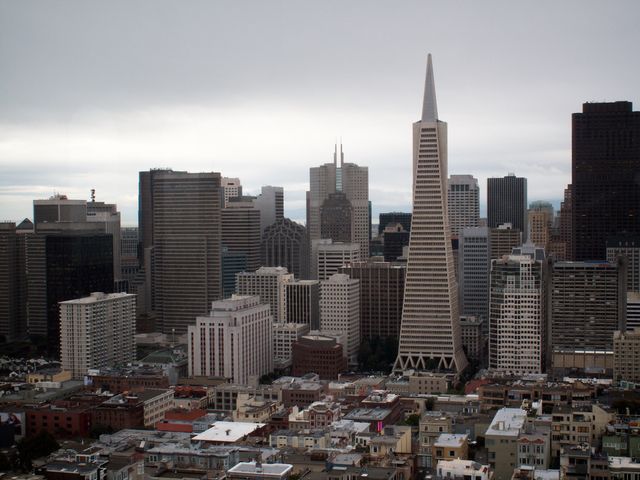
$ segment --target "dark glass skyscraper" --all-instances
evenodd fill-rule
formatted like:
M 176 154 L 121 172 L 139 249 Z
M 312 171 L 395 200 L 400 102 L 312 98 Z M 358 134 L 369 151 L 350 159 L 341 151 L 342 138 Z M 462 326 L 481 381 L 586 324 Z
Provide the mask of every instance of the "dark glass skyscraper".
M 574 113 L 572 117 L 572 240 L 576 260 L 602 260 L 606 258 L 606 241 L 608 236 L 614 236 L 624 232 L 628 234 L 640 234 L 640 112 L 633 112 L 631 102 L 622 101 L 609 103 L 584 103 L 582 113 Z
M 487 178 L 487 202 L 488 224 L 489 228 L 496 228 L 501 225 L 507 223 L 511 223 L 512 227 L 522 232 L 523 240 L 527 240 L 527 179 L 510 174 L 501 178 Z

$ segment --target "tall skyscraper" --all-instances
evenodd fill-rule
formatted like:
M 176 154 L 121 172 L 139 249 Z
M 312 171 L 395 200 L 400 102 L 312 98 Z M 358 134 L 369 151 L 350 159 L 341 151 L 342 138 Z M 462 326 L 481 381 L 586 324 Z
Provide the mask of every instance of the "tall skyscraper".
M 360 254 L 361 250 L 358 244 L 348 243 L 333 243 L 329 240 L 323 240 L 315 245 L 314 244 L 316 278 L 319 280 L 326 280 L 334 274 L 337 273 L 339 268 L 343 266 L 348 265 L 361 260 Z
M 214 376 L 228 378 L 234 383 L 247 384 L 251 381 L 257 381 L 263 375 L 270 373 L 273 368 L 273 346 L 272 333 L 273 327 L 269 306 L 260 302 L 258 296 L 234 296 L 230 299 L 213 302 L 208 316 L 200 316 L 195 321 L 195 325 L 188 325 L 188 367 L 190 376 Z
M 554 216 L 553 206 L 548 202 L 539 201 L 533 202 L 529 205 L 528 215 L 529 241 L 537 246 L 545 249 L 548 254 L 551 240 L 552 227 Z
M 283 266 L 297 278 L 307 279 L 309 275 L 309 257 L 307 231 L 305 227 L 287 218 L 283 218 L 278 220 L 263 231 L 261 247 L 262 266 Z
M 331 193 L 324 202 L 321 211 L 321 238 L 326 239 L 330 239 L 335 242 L 343 242 L 347 243 L 351 242 L 352 236 L 352 225 L 353 209 L 351 203 L 347 198 L 345 194 L 341 192 Z
M 610 263 L 615 263 L 618 256 L 622 256 L 626 257 L 627 263 L 627 292 L 640 292 L 640 235 L 618 235 L 608 237 L 606 244 L 606 260 Z
M 451 231 L 452 236 L 458 237 L 462 229 L 468 227 L 478 227 L 480 215 L 479 205 L 480 207 L 478 180 L 471 175 L 451 175 L 448 180 L 448 212 Z
M 413 124 L 413 210 L 399 347 L 395 370 L 415 369 L 422 370 L 439 369 L 460 372 L 468 365 L 462 348 L 458 307 L 458 293 L 448 220 L 446 191 L 447 179 L 447 123 L 438 120 L 432 63 L 430 54 L 428 59 L 422 119 Z
M 640 235 L 640 189 L 638 185 L 640 174 L 640 112 L 633 111 L 631 102 L 620 101 L 609 103 L 584 103 L 582 112 L 572 114 L 572 223 L 575 260 L 603 260 L 606 255 L 606 237 L 624 234 Z
M 505 255 L 511 254 L 513 248 L 519 246 L 523 243 L 521 231 L 512 227 L 512 224 L 500 224 L 497 228 L 491 228 L 489 234 L 490 238 L 489 242 L 490 246 L 490 259 L 498 259 Z
M 86 221 L 91 222 L 95 222 L 101 224 L 104 228 L 105 233 L 112 235 L 113 245 L 113 256 L 114 280 L 118 280 L 122 279 L 121 273 L 121 218 L 116 204 L 110 204 L 103 202 L 96 202 L 94 196 L 96 191 L 92 191 L 92 200 L 87 203 L 87 216 Z
M 497 228 L 500 224 L 511 223 L 514 229 L 518 229 L 523 235 L 523 240 L 527 239 L 528 226 L 527 225 L 527 178 L 516 177 L 513 173 L 501 178 L 487 178 L 487 200 L 488 226 L 491 228 Z
M 399 337 L 402 314 L 402 307 L 404 295 L 404 286 L 406 270 L 405 265 L 393 265 L 387 262 L 366 261 L 368 262 L 357 262 L 339 269 L 340 272 L 360 281 L 360 331 L 361 339 L 372 339 L 376 337 L 397 339 Z
M 285 287 L 286 291 L 286 314 L 288 323 L 308 324 L 312 330 L 319 330 L 319 308 L 320 284 L 318 280 L 294 280 L 286 283 Z
M 322 239 L 321 230 L 321 214 L 323 206 L 329 195 L 338 192 L 342 192 L 351 204 L 352 210 L 351 242 L 359 244 L 362 259 L 367 258 L 369 254 L 370 223 L 369 219 L 368 168 L 351 163 L 345 163 L 341 145 L 339 155 L 336 147 L 334 154 L 334 162 L 310 169 L 310 190 L 308 198 L 307 226 L 311 241 Z
M 222 211 L 222 218 L 221 233 L 222 245 L 227 248 L 229 253 L 233 254 L 246 256 L 246 271 L 254 271 L 261 266 L 261 235 L 260 224 L 261 214 L 259 209 L 255 205 L 255 197 L 242 196 L 230 199 L 226 206 Z
M 18 233 L 15 222 L 0 222 L 0 336 L 6 341 L 12 341 L 23 337 L 27 334 L 26 295 L 26 273 L 24 255 L 25 244 L 23 235 Z
M 496 371 L 520 375 L 531 373 L 541 373 L 543 368 L 544 338 L 542 263 L 527 255 L 510 255 L 492 261 L 489 327 L 489 368 Z
M 463 315 L 477 317 L 486 321 L 489 313 L 489 277 L 491 260 L 490 255 L 489 232 L 488 227 L 469 227 L 461 230 L 460 234 L 458 259 L 459 265 L 458 273 L 460 296 L 460 308 Z
M 383 233 L 384 229 L 389 225 L 401 224 L 405 231 L 410 232 L 411 228 L 411 220 L 412 214 L 405 212 L 388 212 L 386 213 L 379 213 L 379 219 L 378 232 L 379 234 Z
M 222 296 L 221 273 L 221 206 L 223 199 L 219 173 L 192 173 L 167 170 L 151 170 L 147 172 L 140 172 L 139 215 L 139 233 L 145 269 L 151 267 L 147 272 L 153 293 L 152 306 L 157 314 L 157 328 L 166 334 L 186 332 L 187 325 L 192 324 L 197 316 L 205 314 L 212 302 Z
M 120 293 L 107 294 L 99 292 L 95 292 L 87 297 L 60 302 L 60 317 L 61 333 L 60 337 L 61 361 L 63 369 L 72 372 L 74 378 L 81 378 L 86 375 L 88 369 L 127 364 L 134 361 L 136 357 L 134 337 L 136 332 L 136 316 L 135 295 Z

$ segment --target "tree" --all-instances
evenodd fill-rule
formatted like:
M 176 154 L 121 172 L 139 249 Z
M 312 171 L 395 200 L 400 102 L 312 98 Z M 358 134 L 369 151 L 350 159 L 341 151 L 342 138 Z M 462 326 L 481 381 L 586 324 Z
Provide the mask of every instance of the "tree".
M 418 414 L 412 414 L 405 418 L 405 419 L 403 423 L 406 425 L 414 427 L 418 427 L 419 425 L 420 419 L 420 415 Z
M 19 459 L 20 468 L 24 471 L 30 471 L 32 467 L 32 460 L 45 456 L 46 456 L 60 448 L 60 446 L 52 435 L 46 431 L 43 430 L 33 436 L 24 438 L 17 443 L 17 448 Z

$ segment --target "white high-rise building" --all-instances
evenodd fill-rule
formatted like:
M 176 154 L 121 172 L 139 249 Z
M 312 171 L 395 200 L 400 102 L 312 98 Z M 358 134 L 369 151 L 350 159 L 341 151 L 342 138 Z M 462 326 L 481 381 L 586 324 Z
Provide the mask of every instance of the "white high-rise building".
M 136 330 L 136 295 L 124 293 L 114 293 L 108 294 L 97 292 L 87 297 L 60 302 L 60 339 L 62 368 L 71 372 L 74 378 L 81 378 L 87 374 L 88 369 L 99 368 L 129 363 L 135 360 L 135 347 L 134 338 Z
M 234 296 L 230 299 L 212 302 L 210 316 L 198 317 L 195 324 L 188 327 L 188 370 L 190 376 L 213 376 L 229 378 L 232 383 L 245 384 L 256 381 L 263 375 L 270 373 L 273 369 L 273 324 L 269 305 L 260 302 L 257 296 Z
M 310 168 L 310 185 L 307 225 L 310 241 L 321 239 L 321 214 L 323 205 L 330 195 L 339 192 L 344 193 L 352 208 L 351 233 L 351 242 L 359 245 L 361 258 L 366 259 L 369 255 L 370 222 L 369 213 L 368 167 L 361 167 L 352 163 L 344 163 L 344 156 L 341 144 L 339 156 L 336 145 L 334 156 L 334 163 Z
M 458 271 L 461 315 L 472 315 L 485 320 L 488 318 L 490 261 L 489 227 L 468 227 L 461 230 L 459 239 L 458 260 L 459 266 Z
M 352 279 L 347 274 L 335 274 L 326 280 L 321 282 L 320 297 L 320 328 L 322 332 L 331 332 L 343 334 L 346 338 L 346 345 L 343 345 L 350 365 L 357 365 L 357 360 L 360 343 L 360 280 Z
M 480 214 L 479 209 L 479 191 L 478 180 L 471 175 L 451 175 L 448 180 L 448 214 L 452 237 L 458 237 L 464 227 L 478 227 Z
M 226 207 L 228 202 L 230 198 L 238 197 L 242 195 L 242 188 L 241 183 L 239 178 L 223 177 L 221 179 L 221 185 L 223 189 L 224 193 L 224 206 Z
M 543 342 L 544 336 L 542 282 L 542 263 L 527 255 L 509 255 L 496 260 L 492 260 L 489 329 L 489 367 L 493 370 L 519 375 L 531 373 L 541 373 L 543 365 Z
M 255 295 L 259 296 L 261 303 L 269 304 L 274 323 L 284 323 L 287 321 L 286 284 L 294 280 L 294 275 L 289 273 L 285 267 L 262 267 L 254 272 L 243 272 L 236 274 L 236 294 L 241 295 Z
M 468 364 L 462 348 L 458 306 L 458 294 L 447 209 L 447 123 L 438 120 L 431 54 L 428 58 L 422 119 L 413 124 L 413 212 L 408 253 L 404 300 L 398 355 L 394 369 L 399 372 L 407 369 L 428 370 L 434 369 L 461 372 Z
M 340 267 L 355 263 L 361 261 L 361 252 L 359 244 L 347 243 L 334 243 L 329 240 L 324 239 L 314 245 L 313 249 L 316 253 L 315 263 L 318 280 L 322 281 L 327 279 L 337 272 Z

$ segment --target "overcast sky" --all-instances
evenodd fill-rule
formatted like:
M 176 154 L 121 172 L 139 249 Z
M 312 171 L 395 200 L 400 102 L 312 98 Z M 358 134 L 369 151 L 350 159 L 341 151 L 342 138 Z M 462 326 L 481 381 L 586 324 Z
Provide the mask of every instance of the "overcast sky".
M 437 2 L 340 1 L 63 1 L 0 0 L 0 220 L 32 217 L 32 200 L 60 192 L 72 198 L 88 198 L 93 187 L 99 200 L 117 203 L 128 226 L 137 223 L 138 171 L 156 167 L 193 171 L 219 171 L 225 176 L 240 177 L 247 193 L 256 193 L 263 184 L 284 186 L 286 215 L 304 221 L 304 193 L 308 188 L 308 168 L 331 161 L 335 139 L 342 136 L 346 161 L 369 167 L 370 191 L 374 212 L 411 209 L 411 125 L 420 115 L 427 52 L 432 52 L 440 118 L 449 124 L 449 174 L 474 174 L 480 181 L 482 203 L 486 195 L 486 178 L 511 172 L 528 178 L 529 200 L 559 201 L 570 178 L 571 116 L 586 101 L 631 100 L 639 107 L 640 63 L 636 52 L 640 41 L 640 1 L 529 1 Z

